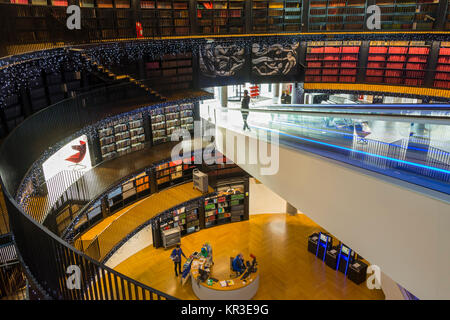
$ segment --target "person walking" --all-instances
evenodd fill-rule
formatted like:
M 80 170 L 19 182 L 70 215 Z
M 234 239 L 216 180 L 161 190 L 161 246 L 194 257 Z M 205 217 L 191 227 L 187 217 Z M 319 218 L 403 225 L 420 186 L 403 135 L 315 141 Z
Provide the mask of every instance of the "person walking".
M 241 103 L 241 110 L 242 116 L 244 123 L 243 130 L 244 132 L 247 128 L 250 132 L 250 128 L 247 123 L 248 111 L 245 110 L 247 110 L 249 109 L 250 97 L 247 90 L 244 90 L 244 96 Z
M 181 275 L 182 274 L 181 267 L 181 256 L 182 254 L 185 259 L 186 257 L 181 248 L 179 244 L 177 244 L 175 249 L 172 251 L 171 256 L 170 256 L 174 263 L 175 274 L 177 278 L 178 277 L 178 273 Z M 177 266 L 178 268 L 178 272 L 177 271 Z

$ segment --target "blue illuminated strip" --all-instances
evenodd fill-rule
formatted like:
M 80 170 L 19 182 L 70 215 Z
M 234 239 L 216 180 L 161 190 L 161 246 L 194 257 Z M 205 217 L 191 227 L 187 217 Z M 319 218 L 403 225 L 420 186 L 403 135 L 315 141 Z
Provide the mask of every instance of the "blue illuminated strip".
M 353 138 L 353 134 L 340 131 L 334 131 L 325 129 L 313 128 L 308 127 L 300 125 L 294 122 L 272 121 L 273 122 L 280 124 L 284 124 L 290 126 L 297 127 L 305 129 L 319 131 L 323 131 L 331 133 L 334 133 L 346 136 Z M 395 144 L 376 140 L 373 140 L 369 138 L 364 138 L 364 139 L 377 142 L 377 143 L 384 144 L 389 146 L 393 146 L 398 147 L 405 150 L 414 150 L 426 152 L 429 152 L 437 154 L 447 154 L 449 153 L 442 150 L 428 150 L 420 148 L 408 146 L 406 148 L 400 145 Z M 415 136 L 413 137 L 417 137 L 419 136 Z
M 418 167 L 432 170 L 440 172 L 447 174 L 450 174 L 450 171 L 443 169 L 428 166 L 407 161 L 389 157 L 370 153 L 345 147 L 335 145 L 328 143 L 300 137 L 285 133 L 278 130 L 265 128 L 258 126 L 253 126 L 259 129 L 272 132 L 276 132 L 282 135 L 290 137 L 295 139 L 302 140 L 310 142 L 335 148 L 349 151 L 379 158 L 394 161 L 400 163 L 414 166 Z

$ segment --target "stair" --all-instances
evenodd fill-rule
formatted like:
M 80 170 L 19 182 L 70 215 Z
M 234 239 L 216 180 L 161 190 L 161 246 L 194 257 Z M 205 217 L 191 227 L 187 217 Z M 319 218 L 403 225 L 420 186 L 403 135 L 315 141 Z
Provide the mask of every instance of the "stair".
M 83 50 L 77 49 L 71 49 L 77 51 L 81 51 L 81 56 L 91 63 L 98 71 L 105 75 L 110 79 L 118 81 L 127 81 L 134 84 L 139 87 L 146 91 L 151 97 L 156 98 L 158 102 L 162 102 L 167 100 L 167 98 L 161 95 L 156 91 L 149 87 L 141 81 L 135 79 L 131 76 L 126 74 L 120 75 L 116 74 L 105 67 L 100 65 L 86 54 Z

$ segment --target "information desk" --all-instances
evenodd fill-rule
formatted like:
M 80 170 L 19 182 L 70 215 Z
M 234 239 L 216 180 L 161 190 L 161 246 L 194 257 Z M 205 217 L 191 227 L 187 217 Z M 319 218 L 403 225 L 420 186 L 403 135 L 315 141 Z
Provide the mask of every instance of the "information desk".
M 210 285 L 208 285 L 207 281 L 203 282 L 197 280 L 200 275 L 199 269 L 206 263 L 206 258 L 201 257 L 192 261 L 191 270 L 191 282 L 193 291 L 200 300 L 249 300 L 253 298 L 259 287 L 259 271 L 250 274 L 245 280 L 241 280 L 241 276 L 229 279 L 217 279 L 220 281 L 214 282 Z M 226 286 L 221 286 L 226 282 L 232 282 L 233 283 Z

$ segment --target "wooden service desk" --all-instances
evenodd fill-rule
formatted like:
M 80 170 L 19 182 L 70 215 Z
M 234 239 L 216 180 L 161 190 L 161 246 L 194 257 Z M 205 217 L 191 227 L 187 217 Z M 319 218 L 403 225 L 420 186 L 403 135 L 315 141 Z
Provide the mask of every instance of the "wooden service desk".
M 191 282 L 193 291 L 200 300 L 249 300 L 253 298 L 259 287 L 259 269 L 254 273 L 251 274 L 244 280 L 239 279 L 243 276 L 226 279 L 218 279 L 219 281 L 211 283 L 213 284 L 208 286 L 207 281 L 201 282 L 196 279 L 200 276 L 199 268 L 203 267 L 206 262 L 205 258 L 201 257 L 192 261 L 191 270 Z M 220 285 L 225 281 L 232 281 L 233 283 L 225 286 Z M 210 271 L 210 276 L 214 277 L 213 273 Z

